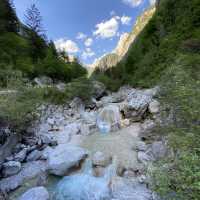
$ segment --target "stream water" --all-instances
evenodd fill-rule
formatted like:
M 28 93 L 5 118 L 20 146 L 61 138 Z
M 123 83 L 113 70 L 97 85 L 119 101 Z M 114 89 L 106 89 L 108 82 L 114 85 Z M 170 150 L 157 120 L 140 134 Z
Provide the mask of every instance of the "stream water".
M 83 187 L 84 184 L 92 184 L 93 187 L 96 188 L 102 187 L 100 191 L 103 190 L 105 195 L 107 194 L 106 187 L 110 178 L 116 176 L 117 164 L 127 169 L 131 169 L 136 170 L 142 166 L 137 160 L 137 153 L 135 150 L 136 145 L 139 140 L 138 136 L 139 132 L 138 124 L 133 124 L 132 126 L 125 128 L 115 132 L 108 133 L 103 131 L 103 133 L 98 132 L 94 134 L 89 136 L 85 136 L 80 146 L 89 151 L 89 155 L 83 164 L 80 170 L 74 172 L 67 177 L 63 178 L 58 177 L 54 176 L 49 176 L 48 179 L 47 188 L 51 196 L 51 200 L 55 200 L 54 194 L 56 190 L 58 193 L 60 188 L 68 188 L 67 191 L 72 195 L 62 199 L 62 197 L 56 199 L 56 200 L 72 200 L 81 199 L 76 195 L 82 195 L 82 191 L 77 188 Z M 92 164 L 91 159 L 94 154 L 99 151 L 113 158 L 113 162 L 106 170 L 103 177 L 99 178 L 92 176 Z M 33 179 L 32 181 L 28 181 L 25 185 L 14 192 L 10 196 L 10 200 L 15 200 L 24 192 L 35 184 Z M 80 193 L 76 193 L 75 190 L 80 191 Z M 86 191 L 90 188 L 85 188 Z M 97 200 L 99 197 L 95 197 Z

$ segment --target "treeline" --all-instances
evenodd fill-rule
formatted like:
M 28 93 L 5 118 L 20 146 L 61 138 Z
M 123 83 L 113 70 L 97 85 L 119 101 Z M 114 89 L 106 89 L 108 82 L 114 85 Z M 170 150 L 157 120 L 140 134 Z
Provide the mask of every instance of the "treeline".
M 24 77 L 32 78 L 45 75 L 50 77 L 55 80 L 60 80 L 65 82 L 69 82 L 74 79 L 82 76 L 86 75 L 86 71 L 76 59 L 72 62 L 66 62 L 62 57 L 63 53 L 58 53 L 53 42 L 48 40 L 42 25 L 42 18 L 40 13 L 36 6 L 32 5 L 27 11 L 25 15 L 26 23 L 22 24 L 17 17 L 13 4 L 8 0 L 0 0 L 0 71 L 0 80 L 2 80 L 6 77 L 5 74 L 6 72 L 9 77 L 13 72 L 13 70 L 21 71 Z

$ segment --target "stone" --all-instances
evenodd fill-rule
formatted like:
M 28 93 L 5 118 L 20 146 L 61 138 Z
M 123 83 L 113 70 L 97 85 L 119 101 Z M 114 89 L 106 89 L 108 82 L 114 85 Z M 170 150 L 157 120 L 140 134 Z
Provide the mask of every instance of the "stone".
M 76 97 L 75 97 L 70 104 L 70 106 L 74 112 L 78 113 L 82 113 L 84 111 L 85 107 L 84 103 L 83 102 L 80 98 Z
M 105 174 L 105 168 L 100 166 L 95 166 L 97 167 L 93 167 L 93 175 L 96 177 L 103 177 Z
M 120 200 L 152 200 L 152 192 L 144 185 L 146 184 L 141 184 L 132 182 L 127 179 L 125 179 L 118 177 L 114 177 L 116 178 L 113 178 L 111 183 L 110 186 L 112 191 L 112 195 L 113 199 Z
M 121 125 L 121 115 L 119 109 L 119 107 L 115 105 L 108 105 L 102 109 L 97 117 L 97 125 L 98 127 L 101 132 L 105 132 L 114 131 L 119 129 Z
M 122 110 L 126 118 L 131 118 L 132 121 L 140 121 L 144 115 L 147 110 L 149 104 L 152 100 L 151 96 L 147 95 L 141 91 L 134 90 L 134 91 L 129 94 L 127 98 L 126 102 L 124 102 L 124 108 L 122 108 Z
M 43 144 L 46 144 L 52 146 L 56 146 L 57 145 L 57 141 L 56 140 L 53 136 L 47 134 L 43 134 L 39 137 L 41 137 L 41 140 Z
M 147 149 L 147 144 L 146 146 L 145 142 L 139 141 L 136 146 L 136 150 L 139 151 L 146 151 Z
M 92 160 L 93 167 L 94 166 L 99 166 L 104 167 L 108 166 L 111 162 L 111 158 L 103 153 L 101 152 L 97 152 L 93 155 Z
M 29 161 L 34 161 L 39 160 L 42 156 L 42 152 L 38 150 L 35 150 L 33 151 L 27 156 L 26 161 L 31 162 Z
M 157 160 L 166 156 L 167 152 L 167 148 L 165 144 L 161 141 L 155 141 L 157 142 L 153 142 L 153 144 L 151 146 L 151 150 L 153 155 L 156 160 Z
M 153 160 L 151 156 L 146 153 L 146 152 L 141 151 L 139 152 L 138 153 L 138 161 L 146 165 L 147 163 Z
M 49 194 L 46 188 L 42 187 L 37 187 L 30 189 L 23 194 L 19 199 L 20 200 L 49 200 L 50 198 Z
M 39 177 L 47 171 L 47 166 L 46 162 L 42 161 L 32 161 L 34 162 L 29 162 L 22 165 L 22 167 L 21 171 L 17 174 L 13 176 L 7 177 L 9 178 L 4 178 L 0 180 L 0 191 L 7 192 L 8 192 L 12 191 L 25 184 L 28 180 L 33 180 L 35 177 L 36 179 Z
M 61 82 L 57 84 L 56 83 L 56 87 L 59 91 L 64 92 L 66 88 L 66 84 Z
M 160 109 L 160 104 L 157 100 L 153 100 L 149 105 L 149 111 L 150 113 L 155 114 L 159 113 Z
M 48 85 L 52 85 L 53 84 L 53 80 L 49 77 L 45 76 L 40 76 L 42 77 L 38 77 L 34 78 L 34 83 L 38 85 L 36 86 L 43 87 Z
M 22 149 L 20 152 L 14 155 L 14 160 L 16 161 L 23 162 L 25 160 L 27 153 L 27 149 Z
M 81 135 L 85 135 L 86 136 L 90 135 L 91 132 L 90 131 L 89 125 L 83 124 L 80 126 L 80 129 Z
M 93 89 L 93 91 L 92 96 L 97 99 L 102 97 L 104 94 L 106 90 L 106 88 L 104 84 L 100 82 L 96 81 L 92 81 Z
M 4 177 L 8 177 L 16 174 L 20 172 L 21 168 L 21 163 L 19 162 L 14 161 L 10 161 L 3 164 L 3 166 L 2 173 Z
M 130 120 L 128 119 L 125 119 L 121 120 L 121 126 L 124 127 L 128 127 L 130 124 Z
M 79 175 L 68 176 L 63 178 L 57 185 L 55 195 L 53 199 L 56 200 L 64 200 L 68 199 L 73 200 L 110 200 L 111 198 L 111 192 L 109 188 L 109 183 L 104 178 L 98 177 L 94 177 L 90 175 L 84 174 L 77 174 Z
M 64 176 L 68 174 L 69 170 L 70 170 L 74 167 L 75 168 L 77 168 L 81 162 L 81 161 L 85 159 L 87 155 L 87 152 L 83 149 L 79 147 L 74 146 L 72 145 L 60 144 L 54 148 L 49 149 L 49 150 L 47 153 L 47 160 L 49 169 L 49 173 L 59 176 Z

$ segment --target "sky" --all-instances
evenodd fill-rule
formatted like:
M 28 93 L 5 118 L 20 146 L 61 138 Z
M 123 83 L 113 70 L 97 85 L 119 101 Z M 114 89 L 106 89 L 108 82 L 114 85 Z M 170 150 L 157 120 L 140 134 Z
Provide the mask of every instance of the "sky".
M 91 64 L 96 59 L 107 53 L 111 52 L 116 46 L 121 35 L 126 32 L 130 32 L 138 16 L 141 15 L 144 10 L 155 2 L 155 0 L 14 0 L 14 2 L 18 16 L 22 22 L 24 22 L 26 10 L 34 3 L 40 11 L 43 19 L 43 25 L 48 39 L 53 40 L 58 50 L 64 50 L 70 55 L 74 55 L 78 57 L 81 62 L 85 64 Z

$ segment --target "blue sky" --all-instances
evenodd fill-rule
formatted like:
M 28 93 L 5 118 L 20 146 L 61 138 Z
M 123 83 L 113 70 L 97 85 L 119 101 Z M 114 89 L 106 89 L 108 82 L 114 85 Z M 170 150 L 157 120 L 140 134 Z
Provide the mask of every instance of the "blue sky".
M 54 41 L 58 49 L 65 50 L 69 54 L 78 56 L 81 61 L 86 64 L 92 63 L 96 58 L 100 57 L 104 54 L 110 52 L 115 48 L 120 37 L 125 32 L 130 32 L 135 21 L 138 15 L 139 15 L 155 0 L 13 0 L 19 17 L 24 22 L 24 15 L 27 8 L 33 3 L 35 3 L 39 9 L 43 18 L 43 24 L 48 38 Z

